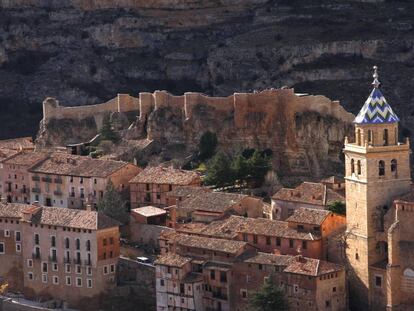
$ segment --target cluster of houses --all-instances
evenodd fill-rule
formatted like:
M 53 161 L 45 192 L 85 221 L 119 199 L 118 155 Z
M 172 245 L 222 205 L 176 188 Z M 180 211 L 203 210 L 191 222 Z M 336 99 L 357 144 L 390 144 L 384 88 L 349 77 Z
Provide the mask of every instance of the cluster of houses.
M 133 242 L 156 244 L 161 253 L 155 262 L 157 310 L 242 310 L 249 301 L 249 296 L 271 278 L 284 289 L 293 309 L 305 308 L 318 311 L 322 306 L 329 306 L 331 310 L 342 310 L 346 305 L 346 296 L 344 268 L 337 264 L 327 262 L 330 236 L 339 232 L 345 227 L 345 218 L 326 210 L 326 206 L 333 201 L 343 201 L 344 180 L 333 178 L 317 183 L 306 182 L 294 189 L 281 188 L 273 197 L 270 205 L 260 198 L 236 193 L 216 192 L 202 185 L 202 178 L 197 172 L 158 166 L 143 169 L 126 162 L 78 156 L 64 151 L 37 151 L 29 138 L 0 141 L 0 256 L 6 264 L 0 266 L 1 281 L 8 283 L 10 290 L 23 293 L 27 298 L 62 301 L 72 307 L 88 306 L 98 308 L 102 295 L 117 284 L 117 266 L 120 255 L 120 223 L 96 211 L 110 181 L 117 190 L 130 193 L 130 224 L 124 228 Z

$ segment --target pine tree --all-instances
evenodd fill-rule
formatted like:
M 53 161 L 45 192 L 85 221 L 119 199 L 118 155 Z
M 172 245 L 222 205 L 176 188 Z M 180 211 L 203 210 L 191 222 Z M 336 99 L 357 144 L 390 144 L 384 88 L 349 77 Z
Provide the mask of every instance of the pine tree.
M 104 117 L 102 127 L 100 131 L 101 136 L 101 140 L 108 140 L 114 142 L 120 141 L 119 140 L 119 135 L 113 130 L 112 125 L 110 119 L 110 115 L 108 114 L 107 113 Z
M 243 155 L 239 154 L 240 155 L 237 155 L 232 164 L 232 169 L 234 172 L 234 178 L 239 181 L 240 184 L 243 184 L 248 176 L 250 172 L 250 167 L 249 162 Z
M 214 185 L 218 187 L 222 187 L 230 184 L 234 182 L 234 176 L 233 172 L 231 168 L 231 163 L 227 155 L 222 152 L 218 152 L 207 164 L 206 176 L 204 180 L 206 185 Z
M 269 160 L 267 156 L 262 155 L 259 151 L 255 151 L 250 159 L 248 160 L 250 173 L 249 174 L 252 178 L 256 180 L 259 184 L 262 184 L 267 173 L 271 168 L 271 165 Z
M 201 136 L 199 144 L 199 159 L 201 160 L 205 160 L 209 159 L 214 155 L 217 145 L 217 138 L 216 134 L 209 131 L 207 131 Z
M 98 212 L 102 213 L 112 218 L 117 220 L 123 224 L 127 223 L 129 219 L 129 215 L 126 209 L 126 201 L 122 197 L 122 196 L 115 188 L 111 181 L 109 181 L 106 187 L 105 192 L 102 199 L 98 202 Z
M 285 311 L 289 310 L 289 305 L 287 300 L 284 295 L 283 289 L 277 286 L 274 282 L 271 275 L 258 292 L 254 293 L 249 302 L 249 311 Z

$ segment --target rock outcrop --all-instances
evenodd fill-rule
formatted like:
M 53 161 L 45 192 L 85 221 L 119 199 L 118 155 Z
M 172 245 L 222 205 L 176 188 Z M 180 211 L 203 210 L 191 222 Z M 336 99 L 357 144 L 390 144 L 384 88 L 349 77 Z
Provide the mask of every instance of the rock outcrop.
M 275 171 L 281 176 L 304 176 L 313 177 L 339 173 L 342 169 L 340 156 L 344 139 L 347 134 L 351 134 L 351 123 L 354 117 L 351 113 L 346 112 L 339 102 L 330 100 L 324 96 L 296 95 L 293 89 L 272 89 L 254 93 L 236 93 L 227 97 L 210 97 L 203 94 L 190 92 L 180 96 L 174 96 L 165 91 L 157 91 L 153 93 L 140 93 L 139 99 L 123 94 L 105 104 L 79 107 L 59 107 L 53 99 L 44 100 L 44 114 L 37 143 L 44 146 L 53 145 L 62 145 L 91 139 L 96 133 L 101 124 L 100 120 L 105 113 L 132 113 L 139 110 L 138 120 L 122 132 L 124 138 L 129 140 L 129 144 L 134 145 L 133 141 L 151 142 L 151 153 L 164 161 L 174 159 L 185 163 L 186 156 L 197 153 L 200 137 L 207 131 L 216 133 L 220 149 L 231 154 L 250 148 L 261 150 L 271 149 L 273 154 L 272 160 Z M 144 149 L 150 145 L 144 143 Z
M 0 108 L 1 138 L 34 134 L 41 118 L 41 102 L 48 96 L 58 98 L 63 105 L 81 105 L 105 102 L 119 92 L 137 95 L 138 91 L 165 89 L 174 94 L 181 94 L 187 91 L 198 91 L 214 96 L 227 96 L 236 92 L 245 92 L 287 85 L 302 93 L 321 94 L 340 100 L 347 110 L 356 113 L 368 95 L 372 64 L 379 65 L 384 94 L 402 120 L 402 133 L 409 137 L 414 123 L 414 111 L 412 107 L 414 67 L 413 51 L 414 43 L 413 27 L 414 2 L 406 1 L 265 0 L 25 0 L 0 0 Z

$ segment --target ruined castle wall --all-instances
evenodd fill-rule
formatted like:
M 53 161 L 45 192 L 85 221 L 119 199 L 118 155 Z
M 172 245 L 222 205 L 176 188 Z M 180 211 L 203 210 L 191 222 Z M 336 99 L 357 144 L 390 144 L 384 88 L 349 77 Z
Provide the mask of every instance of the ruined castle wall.
M 90 117 L 97 117 L 95 116 L 113 112 L 122 112 L 139 111 L 139 99 L 138 99 L 126 94 L 118 94 L 118 96 L 106 102 L 101 104 L 81 106 L 71 107 L 64 107 L 59 105 L 58 101 L 49 98 L 43 102 L 43 120 L 46 124 L 50 119 L 68 119 L 81 120 Z
M 192 92 L 187 92 L 184 96 L 184 108 L 185 118 L 187 119 L 191 118 L 193 114 L 193 110 L 195 109 L 197 105 L 206 105 L 211 107 L 220 112 L 229 113 L 233 112 L 234 108 L 234 95 L 226 97 L 210 97 L 200 93 Z

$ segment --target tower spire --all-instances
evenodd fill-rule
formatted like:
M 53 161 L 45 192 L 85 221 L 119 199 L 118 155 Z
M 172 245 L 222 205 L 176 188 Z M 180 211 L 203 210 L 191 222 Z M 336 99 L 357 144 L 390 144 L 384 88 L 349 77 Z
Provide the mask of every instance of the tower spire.
M 374 73 L 373 74 L 374 82 L 373 80 L 372 84 L 376 90 L 377 89 L 378 89 L 380 85 L 380 83 L 378 79 L 379 75 L 378 74 L 378 68 L 377 66 L 373 66 Z

